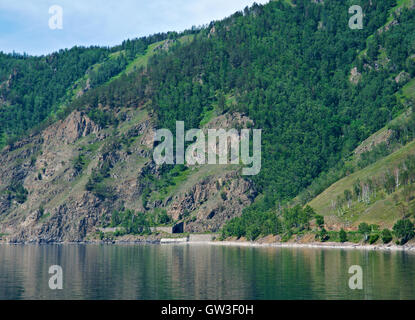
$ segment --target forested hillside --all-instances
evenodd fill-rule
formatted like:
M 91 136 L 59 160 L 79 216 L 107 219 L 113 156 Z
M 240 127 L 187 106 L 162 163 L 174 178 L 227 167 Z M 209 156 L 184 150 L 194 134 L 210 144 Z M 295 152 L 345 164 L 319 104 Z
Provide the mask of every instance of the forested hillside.
M 103 130 L 114 131 L 113 152 L 116 144 L 130 146 L 136 140 L 120 133 L 129 118 L 124 111 L 145 109 L 150 115 L 155 128 L 170 128 L 174 133 L 176 121 L 184 121 L 186 129 L 202 127 L 217 117 L 239 114 L 252 121 L 254 128 L 262 129 L 262 168 L 259 174 L 247 180 L 258 195 L 255 202 L 246 209 L 243 215 L 226 226 L 224 234 L 228 236 L 246 236 L 249 232 L 251 238 L 272 233 L 287 233 L 293 226 L 306 225 L 315 214 L 311 208 L 282 211 L 282 207 L 289 206 L 292 199 L 304 205 L 337 180 L 350 173 L 349 158 L 360 143 L 413 105 L 408 87 L 415 76 L 415 14 L 410 1 L 383 0 L 335 1 L 296 0 L 292 1 L 272 1 L 265 5 L 254 5 L 223 20 L 212 22 L 209 26 L 181 33 L 171 33 L 125 42 L 116 48 L 75 48 L 40 58 L 8 55 L 0 55 L 0 117 L 3 142 L 14 143 L 16 136 L 46 121 L 48 125 L 77 111 L 84 113 Z M 150 169 L 141 173 L 143 209 L 150 210 L 147 204 L 161 188 L 169 187 L 169 180 L 188 181 L 189 172 L 183 167 L 163 167 L 155 179 Z M 101 200 L 112 201 L 102 182 L 110 178 L 113 165 L 105 153 L 105 166 L 92 172 L 86 191 L 102 190 Z M 363 29 L 350 29 L 348 8 L 356 4 L 362 7 L 364 14 Z M 80 168 L 87 166 L 81 154 L 77 161 Z M 369 157 L 361 160 L 371 163 Z
M 410 36 L 397 28 L 374 39 L 384 42 L 384 49 L 392 59 L 393 70 L 375 68 L 377 55 L 369 54 L 360 60 L 356 60 L 359 53 L 366 48 L 366 39 L 385 23 L 394 1 L 366 2 L 362 4 L 366 17 L 364 30 L 352 30 L 344 23 L 348 21 L 348 4 L 328 1 L 323 5 L 307 1 L 298 1 L 294 7 L 277 1 L 264 6 L 254 6 L 223 21 L 215 23 L 198 35 L 191 44 L 177 47 L 171 51 L 153 58 L 145 75 L 113 83 L 110 89 L 103 89 L 93 92 L 75 103 L 96 108 L 99 103 L 116 107 L 129 102 L 135 104 L 144 97 L 144 85 L 140 81 L 146 81 L 150 90 L 151 107 L 157 112 L 159 126 L 174 129 L 176 120 L 185 121 L 187 128 L 197 127 L 202 119 L 213 109 L 218 113 L 237 111 L 245 112 L 264 133 L 263 145 L 265 157 L 262 171 L 254 180 L 261 189 L 275 199 L 288 199 L 296 195 L 323 171 L 333 166 L 344 156 L 350 153 L 358 143 L 380 128 L 404 107 L 393 95 L 404 85 L 390 80 L 393 75 L 403 71 L 413 72 L 411 65 L 406 63 L 411 47 Z M 363 77 L 357 86 L 350 83 L 349 77 L 354 62 Z M 406 28 L 411 28 L 410 23 L 413 19 L 413 10 L 399 16 Z M 370 40 L 368 52 L 374 51 L 375 42 Z M 111 96 L 112 88 L 121 91 Z M 400 46 L 393 45 L 392 41 L 400 41 Z
M 152 36 L 125 41 L 122 45 L 111 48 L 93 47 L 86 48 L 82 47 L 75 47 L 70 50 L 66 49 L 46 56 L 34 57 L 23 54 L 5 54 L 0 52 L 0 147 L 12 143 L 34 128 L 38 127 L 46 120 L 43 127 L 55 120 L 57 115 L 73 100 L 89 89 L 100 86 L 123 71 L 138 58 L 144 55 L 149 45 L 167 39 L 168 34 L 157 34 Z M 193 32 L 189 31 L 184 34 Z

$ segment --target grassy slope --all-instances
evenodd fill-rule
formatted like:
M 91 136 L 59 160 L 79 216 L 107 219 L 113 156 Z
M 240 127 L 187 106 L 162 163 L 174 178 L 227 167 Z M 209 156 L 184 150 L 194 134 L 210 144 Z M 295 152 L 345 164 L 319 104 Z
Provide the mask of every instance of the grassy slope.
M 343 196 L 346 189 L 352 190 L 353 184 L 358 177 L 362 181 L 368 178 L 377 177 L 383 175 L 388 169 L 393 167 L 400 163 L 410 154 L 415 154 L 415 140 L 395 152 L 371 165 L 348 176 L 336 182 L 319 195 L 309 203 L 316 211 L 325 216 L 330 216 L 335 222 L 349 222 L 356 226 L 359 222 L 375 223 L 389 227 L 402 215 L 399 206 L 393 198 L 402 193 L 401 189 L 390 195 L 383 194 L 383 199 L 380 194 L 369 205 L 354 202 L 351 208 L 344 213 L 340 218 L 337 213 L 331 209 L 332 201 L 336 201 L 337 196 Z M 360 147 L 370 144 L 377 140 L 387 132 L 389 125 L 406 117 L 407 113 L 403 112 L 388 124 L 361 143 Z M 397 94 L 397 99 L 404 99 L 415 98 L 415 78 L 408 83 Z M 349 161 L 356 164 L 358 160 L 358 155 L 353 155 Z
M 148 63 L 149 59 L 157 53 L 157 48 L 163 44 L 167 40 L 163 40 L 152 44 L 148 46 L 148 47 L 145 54 L 137 56 L 132 62 L 127 65 L 126 69 L 119 74 L 113 77 L 110 81 L 111 81 L 119 77 L 124 74 L 128 74 L 135 71 L 142 67 L 146 67 Z M 194 36 L 192 35 L 186 35 L 184 36 L 183 36 L 178 39 L 179 43 L 184 44 L 191 41 L 192 40 Z
M 235 170 L 235 166 L 204 166 L 185 171 L 174 179 L 173 184 L 166 187 L 162 188 L 157 192 L 153 192 L 150 198 L 151 201 L 158 200 L 163 200 L 172 195 L 182 193 L 187 191 L 198 182 L 208 176 L 216 175 L 219 176 L 229 170 Z M 142 67 L 146 67 L 150 58 L 158 52 L 158 48 L 163 45 L 166 41 L 161 41 L 152 44 L 148 47 L 145 54 L 137 56 L 133 61 L 128 64 L 126 68 L 117 75 L 108 80 L 108 83 L 118 78 L 124 74 L 128 74 L 137 70 Z M 119 163 L 111 170 L 119 176 L 126 180 L 135 179 L 137 173 L 148 159 L 140 159 L 131 159 L 131 163 Z M 119 135 L 125 133 L 135 124 L 140 122 L 149 115 L 144 108 L 143 110 L 136 111 L 136 115 L 129 121 L 122 123 L 118 128 Z M 89 176 L 91 172 L 89 164 L 96 167 L 95 161 L 88 161 L 88 165 L 86 169 L 83 173 L 73 184 L 71 188 L 77 192 L 84 189 Z M 69 94 L 71 98 L 75 97 L 76 93 L 84 87 L 89 76 L 87 73 L 83 78 L 79 79 Z M 211 110 L 206 114 L 205 120 L 205 124 L 217 116 L 214 105 Z M 179 43 L 184 44 L 193 41 L 194 35 L 187 35 L 178 39 Z M 53 202 L 55 204 L 66 200 L 68 195 L 56 197 Z M 109 59 L 114 58 L 123 52 L 121 51 L 110 54 Z M 114 181 L 108 179 L 105 181 L 107 185 L 114 185 Z M 233 97 L 227 97 L 227 103 L 233 103 Z M 94 70 L 102 64 L 96 64 L 90 68 Z M 78 144 L 82 145 L 89 142 L 81 140 Z M 127 204 L 131 207 L 136 207 L 132 204 Z
M 402 93 L 405 98 L 410 99 L 410 98 L 415 99 L 415 79 L 413 79 L 405 85 L 402 89 Z
M 119 74 L 110 79 L 109 82 L 110 82 L 118 78 L 122 75 L 124 74 L 128 74 L 142 67 L 146 67 L 149 60 L 151 56 L 152 56 L 156 53 L 155 48 L 162 44 L 165 41 L 161 41 L 152 44 L 148 46 L 148 47 L 145 54 L 137 56 L 134 60 L 127 65 L 126 69 Z
M 362 181 L 366 179 L 383 175 L 388 169 L 393 167 L 400 163 L 410 154 L 415 154 L 415 140 L 401 149 L 369 166 L 350 175 L 336 182 L 319 195 L 309 203 L 314 209 L 324 216 L 331 217 L 331 221 L 342 222 L 348 222 L 355 226 L 361 222 L 376 223 L 381 225 L 390 227 L 402 214 L 398 203 L 393 199 L 401 195 L 402 188 L 391 195 L 381 194 L 368 205 L 357 202 L 353 202 L 352 206 L 341 215 L 337 212 L 331 209 L 332 201 L 336 200 L 337 196 L 343 196 L 346 189 L 353 190 L 353 184 L 358 178 Z M 415 79 L 411 79 L 396 95 L 397 99 L 403 101 L 415 98 Z M 391 23 L 394 19 L 393 13 L 398 12 L 401 8 L 411 6 L 415 0 L 398 0 L 396 6 L 390 10 L 390 16 L 385 26 Z M 385 126 L 362 143 L 362 145 L 375 141 L 379 136 L 384 134 L 388 126 Z M 390 122 L 392 123 L 404 117 L 406 113 L 402 113 Z M 354 156 L 351 161 L 356 162 L 358 157 Z M 365 54 L 366 49 L 359 54 Z
M 337 196 L 343 196 L 345 189 L 353 190 L 353 184 L 358 178 L 363 181 L 370 178 L 382 176 L 387 170 L 395 167 L 405 159 L 408 155 L 415 154 L 415 140 L 403 147 L 390 155 L 365 168 L 354 173 L 336 182 L 309 203 L 317 212 L 325 216 L 335 216 L 338 221 L 348 221 L 355 225 L 361 222 L 376 223 L 390 226 L 402 215 L 399 207 L 393 199 L 395 194 L 399 194 L 403 191 L 401 189 L 391 195 L 387 195 L 381 193 L 368 205 L 361 203 L 353 202 L 351 209 L 347 210 L 343 216 L 337 217 L 337 210 L 333 211 L 331 208 L 332 201 L 336 200 Z
M 142 67 L 146 67 L 150 58 L 156 54 L 157 52 L 156 48 L 163 44 L 166 41 L 164 40 L 149 45 L 144 55 L 139 55 L 132 61 L 127 65 L 125 69 L 110 79 L 105 83 L 109 83 L 120 77 L 124 74 L 128 74 L 137 70 Z M 105 61 L 103 62 L 97 63 L 91 66 L 88 73 L 73 83 L 70 89 L 68 89 L 65 100 L 58 108 L 57 112 L 65 108 L 65 106 L 76 98 L 80 91 L 84 89 L 90 77 L 89 72 L 97 70 Z M 184 44 L 193 40 L 194 35 L 185 35 L 178 39 L 179 43 Z M 122 50 L 109 54 L 108 59 L 113 59 L 117 58 L 120 54 L 124 54 L 126 50 Z
M 368 178 L 378 177 L 384 174 L 387 170 L 396 166 L 404 160 L 409 154 L 415 154 L 415 140 L 388 156 L 361 170 L 357 171 L 333 184 L 309 203 L 316 211 L 325 216 L 333 218 L 331 220 L 337 222 L 348 222 L 355 226 L 360 222 L 375 223 L 384 226 L 391 227 L 396 220 L 402 216 L 401 210 L 399 204 L 394 199 L 402 193 L 402 188 L 390 195 L 380 194 L 368 205 L 354 201 L 350 209 L 346 210 L 344 214 L 339 216 L 337 210 L 331 210 L 332 201 L 336 200 L 338 196 L 343 196 L 346 189 L 353 190 L 353 184 L 358 178 L 362 181 Z M 415 98 L 415 79 L 411 79 L 396 95 L 398 99 L 406 99 Z M 388 124 L 363 142 L 361 146 L 377 140 L 378 137 L 384 134 L 387 129 Z M 391 124 L 405 117 L 407 113 L 402 113 L 390 122 Z M 357 158 L 355 155 L 350 161 L 357 162 Z

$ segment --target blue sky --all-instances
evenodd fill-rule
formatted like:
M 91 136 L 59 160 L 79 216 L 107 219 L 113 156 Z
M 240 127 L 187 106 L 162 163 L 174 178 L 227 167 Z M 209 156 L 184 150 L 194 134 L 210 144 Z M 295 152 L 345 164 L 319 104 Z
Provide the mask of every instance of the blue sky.
M 124 40 L 160 32 L 173 31 L 179 31 L 220 19 L 230 15 L 236 11 L 254 3 L 265 3 L 269 0 L 134 0 L 4 0 L 0 0 L 0 51 L 9 53 L 13 51 L 21 53 L 25 52 L 32 55 L 47 54 L 62 48 L 68 48 L 78 45 L 88 46 L 92 45 L 111 46 L 119 44 Z M 54 5 L 60 5 L 63 10 L 63 29 L 50 30 L 49 25 L 50 16 L 49 8 Z

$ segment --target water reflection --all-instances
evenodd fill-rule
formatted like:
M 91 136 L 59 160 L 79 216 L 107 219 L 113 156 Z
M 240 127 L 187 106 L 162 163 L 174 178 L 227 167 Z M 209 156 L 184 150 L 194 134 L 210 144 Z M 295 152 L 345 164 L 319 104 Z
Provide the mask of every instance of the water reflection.
M 131 246 L 81 245 L 67 245 L 17 246 L 1 245 L 0 250 L 0 299 L 415 299 L 415 255 L 403 252 L 390 252 L 346 250 L 232 247 L 200 245 L 141 245 Z M 48 286 L 49 277 L 48 270 L 51 265 L 62 265 L 64 275 L 63 290 L 50 290 Z M 360 265 L 364 269 L 363 290 L 350 290 L 348 286 L 349 275 L 348 270 L 351 265 Z

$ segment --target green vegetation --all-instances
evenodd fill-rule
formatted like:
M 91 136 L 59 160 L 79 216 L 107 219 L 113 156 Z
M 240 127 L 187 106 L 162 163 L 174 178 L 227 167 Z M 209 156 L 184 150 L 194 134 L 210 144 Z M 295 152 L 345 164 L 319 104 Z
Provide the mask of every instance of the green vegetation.
M 393 229 L 395 236 L 399 239 L 400 243 L 400 244 L 404 244 L 408 241 L 414 237 L 414 224 L 408 219 L 404 219 L 397 221 L 398 222 L 394 225 Z
M 381 235 L 383 243 L 386 244 L 390 242 L 391 240 L 392 242 L 393 237 L 391 231 L 389 229 L 385 229 L 382 231 L 382 235 Z
M 321 228 L 317 233 L 315 238 L 320 240 L 321 242 L 325 242 L 329 240 L 330 239 L 330 235 L 329 234 L 325 228 Z M 336 234 L 332 232 L 331 234 L 331 238 L 332 237 Z
M 344 242 L 361 243 L 361 242 L 365 243 L 374 244 L 382 237 L 383 242 L 386 243 L 390 242 L 392 239 L 392 235 L 389 229 L 384 229 L 381 234 L 379 230 L 379 226 L 375 225 L 369 225 L 363 222 L 359 227 L 358 231 L 346 231 L 342 228 L 338 231 L 327 231 L 323 228 L 316 232 L 316 239 L 318 239 L 322 242 L 329 241 L 344 243 Z
M 381 221 L 391 227 L 398 218 L 410 216 L 415 214 L 415 167 L 414 142 L 411 143 L 388 156 L 380 159 L 378 162 L 352 174 L 345 178 L 341 179 L 320 195 L 309 203 L 316 211 L 325 215 L 334 215 L 341 219 L 355 223 L 362 219 L 372 223 Z M 364 217 L 360 216 L 363 211 L 365 213 Z
M 85 167 L 86 163 L 85 156 L 80 154 L 78 157 L 73 160 L 73 167 L 77 173 L 78 173 L 82 172 Z
M 0 97 L 7 102 L 0 107 L 0 148 L 6 143 L 13 143 L 17 136 L 38 125 L 50 115 L 58 110 L 58 106 L 63 102 L 68 89 L 74 82 L 84 74 L 91 65 L 103 59 L 108 54 L 108 50 L 96 47 L 87 48 L 75 47 L 69 50 L 63 50 L 45 57 L 31 57 L 24 55 L 0 53 Z
M 339 238 L 340 242 L 346 242 L 347 240 L 347 234 L 344 229 L 341 229 L 339 233 Z
M 214 105 L 218 113 L 233 111 L 243 112 L 253 120 L 255 127 L 263 129 L 263 163 L 261 173 L 253 178 L 259 191 L 269 200 L 259 207 L 264 211 L 273 210 L 280 201 L 284 202 L 295 196 L 323 173 L 337 166 L 343 157 L 351 153 L 358 143 L 386 124 L 391 114 L 396 115 L 405 107 L 394 97 L 401 87 L 394 82 L 386 80 L 403 70 L 408 71 L 406 60 L 411 49 L 410 32 L 414 27 L 413 11 L 403 10 L 399 16 L 400 24 L 369 41 L 368 55 L 358 57 L 358 51 L 366 48 L 366 39 L 385 23 L 390 9 L 395 5 L 395 1 L 383 1 L 375 6 L 363 5 L 368 26 L 358 33 L 344 27 L 343 21 L 347 20 L 347 4 L 328 0 L 324 6 L 317 6 L 309 1 L 297 1 L 295 8 L 276 1 L 263 6 L 256 5 L 215 24 L 215 34 L 207 36 L 214 24 L 203 30 L 189 43 L 179 44 L 150 58 L 145 74 L 133 72 L 119 77 L 110 83 L 88 92 L 75 102 L 73 107 L 96 110 L 99 104 L 110 106 L 108 113 L 122 106 L 136 106 L 146 100 L 157 115 L 159 127 L 170 128 L 174 133 L 176 120 L 184 120 L 187 128 L 197 127 L 208 120 Z M 385 48 L 385 52 L 395 69 L 375 70 L 364 65 L 374 66 L 377 62 L 376 44 Z M 166 188 L 150 181 L 145 187 L 143 203 L 147 203 L 154 190 L 162 189 L 161 196 L 168 193 Z M 352 66 L 356 64 L 362 76 L 359 85 L 351 86 L 348 77 Z M 234 96 L 234 103 L 226 103 L 225 97 Z M 309 12 L 306 19 L 301 13 L 305 11 Z M 401 41 L 400 52 L 396 41 Z M 322 22 L 324 28 L 316 28 Z
M 13 199 L 20 204 L 24 203 L 27 200 L 28 192 L 24 187 L 22 183 L 13 183 L 7 188 L 7 192 L 9 195 L 10 199 Z
M 320 215 L 315 215 L 316 223 L 316 225 L 320 228 L 322 228 L 324 225 L 324 217 Z
M 128 74 L 135 71 L 139 70 L 142 68 L 146 67 L 150 58 L 151 57 L 156 53 L 155 48 L 161 45 L 165 42 L 163 41 L 159 41 L 149 45 L 145 52 L 138 54 L 138 56 L 130 63 L 128 65 L 125 69 L 125 73 Z
M 12 144 L 31 129 L 40 130 L 58 118 L 64 118 L 67 114 L 67 106 L 83 92 L 100 87 L 114 79 L 132 65 L 140 67 L 145 66 L 156 45 L 171 37 L 179 38 L 178 34 L 174 32 L 156 34 L 151 36 L 125 41 L 120 45 L 112 48 L 90 47 L 75 47 L 70 50 L 66 49 L 46 56 L 34 57 L 26 55 L 0 53 L 0 149 L 6 144 Z M 183 32 L 182 36 L 190 36 L 199 30 L 195 29 Z M 145 63 L 135 63 L 140 57 L 144 57 Z
M 155 218 L 153 222 L 153 224 L 160 225 L 165 225 L 169 224 L 171 220 L 166 210 L 161 210 L 155 213 Z
M 391 135 L 384 141 L 377 144 L 368 151 L 364 152 L 359 155 L 354 155 L 345 161 L 341 161 L 338 165 L 332 168 L 327 172 L 321 174 L 318 178 L 313 181 L 311 185 L 299 194 L 297 198 L 299 202 L 304 204 L 313 199 L 334 183 L 344 177 L 356 172 L 356 176 L 362 175 L 359 171 L 384 158 L 393 153 L 414 140 L 415 113 L 410 110 L 409 116 L 401 115 L 393 120 L 386 126 L 367 139 L 372 142 L 382 135 L 384 135 L 387 130 L 391 130 Z M 367 146 L 369 142 L 365 141 L 359 147 Z M 342 192 L 349 192 L 345 190 Z
M 275 235 L 280 235 L 287 240 L 290 239 L 293 234 L 298 234 L 310 229 L 310 221 L 314 218 L 315 214 L 311 207 L 301 208 L 299 205 L 292 208 L 285 208 L 278 214 L 271 211 L 266 212 L 259 210 L 257 206 L 253 205 L 245 210 L 244 214 L 241 217 L 232 219 L 222 230 L 222 238 L 235 237 L 245 237 L 249 240 L 254 240 L 260 236 L 265 236 L 270 234 Z
M 155 210 L 154 212 L 150 213 L 135 212 L 135 211 L 127 209 L 123 209 L 121 210 L 114 210 L 111 216 L 111 221 L 108 227 L 117 228 L 121 228 L 114 232 L 114 237 L 121 236 L 126 234 L 139 235 L 148 235 L 152 233 L 150 227 L 161 226 L 166 226 L 172 221 L 165 210 Z
M 124 231 L 117 231 L 114 236 L 119 236 L 125 234 L 142 235 L 151 233 L 150 229 L 150 225 L 145 214 L 140 212 L 135 212 L 131 210 L 125 210 L 121 211 L 113 211 L 111 218 L 111 227 L 122 227 Z
M 110 169 L 112 168 L 112 164 L 109 160 L 105 160 L 100 169 L 94 169 L 86 185 L 86 190 L 93 192 L 97 197 L 103 200 L 106 199 L 113 199 L 115 196 L 114 191 L 112 187 L 107 185 L 104 180 L 110 177 Z
M 158 199 L 161 200 L 165 199 L 175 188 L 179 184 L 186 180 L 187 176 L 191 173 L 191 169 L 183 165 L 178 165 L 174 166 L 168 165 L 163 165 L 159 170 L 159 177 L 156 178 L 148 167 L 142 172 L 139 179 L 140 183 L 143 187 L 142 197 L 143 203 L 144 208 L 147 208 L 148 201 L 151 199 L 154 200 Z
M 350 87 L 348 77 L 357 50 L 364 47 L 366 38 L 385 22 L 388 10 L 395 2 L 387 0 L 376 6 L 367 6 L 365 12 L 371 24 L 360 33 L 355 33 L 338 22 L 347 19 L 347 4 L 331 1 L 323 6 L 318 6 L 308 1 L 299 1 L 294 8 L 276 0 L 264 6 L 256 5 L 215 24 L 214 36 L 207 36 L 213 26 L 203 30 L 192 42 L 173 46 L 168 52 L 162 51 L 149 59 L 146 74 L 134 73 L 122 76 L 108 84 L 87 93 L 75 102 L 74 107 L 87 106 L 93 110 L 100 104 L 116 109 L 121 106 L 135 106 L 148 99 L 157 115 L 160 127 L 169 128 L 174 132 L 176 120 L 184 120 L 187 128 L 197 128 L 209 111 L 208 106 L 218 105 L 218 112 L 242 111 L 254 121 L 256 127 L 264 130 L 263 141 L 264 161 L 260 175 L 253 177 L 260 191 L 268 193 L 276 200 L 284 200 L 294 196 L 313 181 L 321 172 L 335 165 L 343 154 L 349 153 L 356 144 L 386 123 L 389 114 L 401 110 L 402 106 L 388 97 L 398 89 L 393 82 L 384 81 L 389 76 L 388 72 L 364 72 L 364 86 Z M 234 96 L 235 103 L 223 103 L 226 96 Z M 322 19 L 327 27 L 323 30 L 318 30 L 317 25 Z M 306 19 L 302 13 L 305 9 L 310 14 Z M 366 99 L 371 95 L 376 95 L 378 99 Z
M 378 234 L 374 234 L 370 236 L 369 239 L 369 244 L 374 244 L 379 239 L 379 235 Z
M 364 240 L 367 241 L 370 235 L 371 231 L 371 230 L 370 226 L 366 223 L 361 223 L 360 225 L 359 223 L 358 229 L 359 233 L 360 233 L 364 236 Z
M 303 235 L 312 231 L 319 240 L 377 242 L 391 240 L 387 231 L 381 232 L 372 223 L 382 221 L 381 227 L 390 227 L 399 219 L 406 220 L 415 213 L 415 112 L 409 113 L 414 104 L 415 50 L 415 10 L 406 9 L 407 0 L 386 0 L 380 1 L 358 0 L 365 14 L 364 29 L 357 31 L 347 27 L 349 2 L 326 0 L 320 5 L 308 0 L 290 1 L 272 1 L 265 5 L 254 5 L 223 20 L 214 22 L 202 29 L 195 29 L 179 34 L 175 32 L 127 41 L 114 48 L 74 48 L 43 57 L 0 54 L 0 147 L 15 142 L 18 136 L 67 115 L 74 110 L 82 110 L 102 128 L 115 131 L 113 141 L 103 147 L 103 162 L 88 178 L 86 188 L 102 200 L 116 201 L 111 172 L 116 163 L 111 160 L 120 147 L 129 150 L 135 139 L 126 129 L 119 135 L 117 129 L 126 119 L 121 110 L 147 109 L 159 128 L 168 128 L 175 134 L 176 121 L 184 121 L 187 129 L 204 126 L 216 115 L 238 111 L 252 120 L 253 128 L 262 129 L 262 171 L 256 176 L 250 178 L 259 194 L 253 205 L 245 209 L 242 216 L 229 221 L 222 230 L 222 237 L 245 237 L 253 241 L 261 236 L 278 235 L 286 242 L 294 235 Z M 157 167 L 146 166 L 137 178 L 144 208 L 149 211 L 149 203 L 166 199 L 186 181 L 193 171 L 183 165 Z M 151 219 L 127 210 L 114 215 L 113 225 L 124 227 L 127 233 L 139 234 L 147 232 L 146 223 L 168 223 L 168 215 L 157 211 Z M 391 130 L 391 136 L 368 151 L 354 155 L 354 150 L 375 132 Z M 338 222 L 359 226 L 358 232 L 332 231 L 325 225 L 323 216 L 330 216 Z M 82 173 L 89 163 L 88 155 L 82 150 L 72 163 L 75 172 Z M 409 222 L 401 222 L 393 233 L 403 242 L 411 238 Z M 20 204 L 26 200 L 27 191 L 17 183 L 9 188 L 9 192 Z M 356 67 L 360 81 L 350 81 L 351 72 Z M 220 200 L 227 201 L 228 195 L 218 187 Z M 387 24 L 389 29 L 379 32 Z

